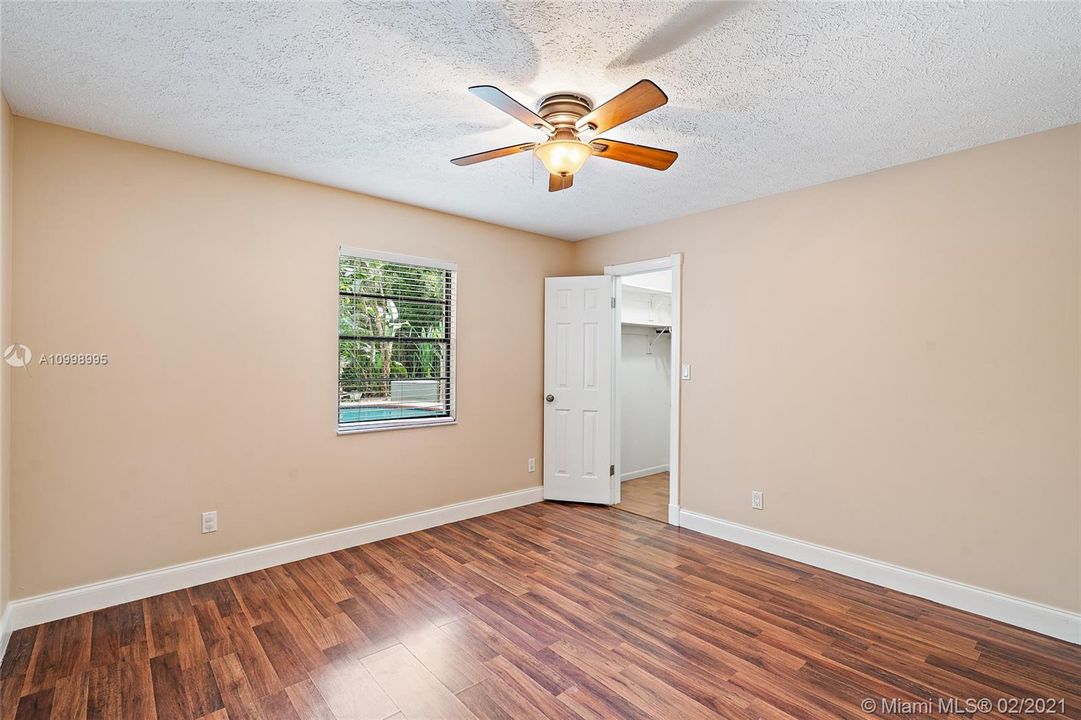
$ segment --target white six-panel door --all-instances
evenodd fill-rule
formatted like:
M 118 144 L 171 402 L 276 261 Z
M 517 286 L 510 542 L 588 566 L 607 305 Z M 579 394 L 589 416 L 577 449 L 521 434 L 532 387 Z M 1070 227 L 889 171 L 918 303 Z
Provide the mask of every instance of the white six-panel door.
M 547 278 L 545 287 L 544 436 L 544 499 L 610 504 L 614 501 L 610 477 L 612 424 L 614 310 L 612 304 L 614 281 L 612 276 Z

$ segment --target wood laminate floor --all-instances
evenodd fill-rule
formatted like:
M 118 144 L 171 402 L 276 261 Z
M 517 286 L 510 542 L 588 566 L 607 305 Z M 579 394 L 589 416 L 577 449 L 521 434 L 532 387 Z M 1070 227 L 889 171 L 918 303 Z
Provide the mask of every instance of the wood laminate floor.
M 663 522 L 667 522 L 669 499 L 669 472 L 664 472 L 625 481 L 621 483 L 621 502 L 615 506 L 622 510 Z
M 242 720 L 389 718 L 585 718 L 859 718 L 863 698 L 982 698 L 1063 697 L 1068 717 L 1081 717 L 1081 648 L 794 562 L 604 507 L 539 503 L 17 631 L 0 670 L 0 715 L 5 720 L 127 718 Z

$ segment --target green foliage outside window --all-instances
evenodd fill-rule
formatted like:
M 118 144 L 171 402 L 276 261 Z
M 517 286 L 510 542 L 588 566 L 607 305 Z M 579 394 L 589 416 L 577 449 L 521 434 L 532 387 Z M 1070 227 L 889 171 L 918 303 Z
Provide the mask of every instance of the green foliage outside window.
M 391 382 L 395 380 L 444 380 L 439 384 L 441 396 L 449 374 L 450 292 L 450 273 L 443 270 L 342 256 L 339 266 L 339 384 L 342 401 L 391 398 Z

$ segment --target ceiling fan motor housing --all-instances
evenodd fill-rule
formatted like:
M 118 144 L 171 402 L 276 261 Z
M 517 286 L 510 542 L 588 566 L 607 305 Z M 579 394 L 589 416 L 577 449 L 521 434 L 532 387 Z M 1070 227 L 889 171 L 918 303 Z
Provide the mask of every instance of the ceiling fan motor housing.
M 545 96 L 538 105 L 538 114 L 556 129 L 553 138 L 562 139 L 576 139 L 578 134 L 577 121 L 593 110 L 593 101 L 588 97 L 579 93 L 561 92 Z

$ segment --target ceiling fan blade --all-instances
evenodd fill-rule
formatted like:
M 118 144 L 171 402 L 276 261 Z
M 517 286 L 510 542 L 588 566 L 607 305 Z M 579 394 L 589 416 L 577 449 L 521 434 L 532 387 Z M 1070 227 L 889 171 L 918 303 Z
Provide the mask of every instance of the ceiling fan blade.
M 573 175 L 568 175 L 562 176 L 554 174 L 550 174 L 549 181 L 549 192 L 555 192 L 568 189 L 573 185 Z
M 469 91 L 490 104 L 529 126 L 550 133 L 554 132 L 555 128 L 549 123 L 534 112 L 524 106 L 496 87 L 488 85 L 470 86 Z
M 591 142 L 595 156 L 619 161 L 661 171 L 667 170 L 674 163 L 678 156 L 677 152 L 601 138 Z
M 525 143 L 496 149 L 452 159 L 452 163 L 459 166 L 465 166 L 499 158 L 531 150 L 536 147 L 536 143 Z
M 641 80 L 580 119 L 577 124 L 579 131 L 603 132 L 642 115 L 667 103 L 668 98 L 660 88 L 650 80 Z

